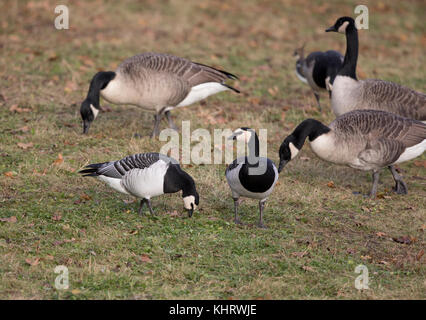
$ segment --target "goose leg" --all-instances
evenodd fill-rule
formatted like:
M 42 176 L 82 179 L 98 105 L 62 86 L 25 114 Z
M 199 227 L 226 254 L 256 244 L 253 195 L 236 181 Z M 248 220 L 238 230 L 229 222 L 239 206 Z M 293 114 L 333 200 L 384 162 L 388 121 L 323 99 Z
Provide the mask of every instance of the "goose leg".
M 143 205 L 144 205 L 146 199 L 141 199 L 139 208 L 138 213 L 140 215 L 144 215 L 142 209 L 143 209 Z
M 242 223 L 238 216 L 238 210 L 239 202 L 239 198 L 233 198 L 234 202 L 234 221 L 236 224 L 240 224 L 241 225 Z
M 260 200 L 259 203 L 260 216 L 258 226 L 260 228 L 266 228 L 266 227 L 263 223 L 263 211 L 265 206 L 266 200 L 265 198 L 264 200 Z
M 155 215 L 155 214 L 152 208 L 150 199 L 145 199 L 149 210 L 151 214 L 151 215 Z
M 392 174 L 396 184 L 395 183 L 395 187 L 392 189 L 398 194 L 407 194 L 408 192 L 407 186 L 405 182 L 403 181 L 401 176 L 398 173 L 394 167 L 395 166 L 390 166 L 388 167 Z
M 176 125 L 174 123 L 171 117 L 171 115 L 170 110 L 168 111 L 166 111 L 165 114 L 168 121 L 168 124 L 170 128 L 176 131 L 178 131 L 178 129 Z
M 159 136 L 159 129 L 160 123 L 162 116 L 161 114 L 155 114 L 154 117 L 154 127 L 153 131 L 151 135 L 151 138 L 156 138 L 154 137 Z
M 317 101 L 319 110 L 322 111 L 322 109 L 320 103 L 320 97 L 318 93 L 314 92 L 315 97 Z
M 373 173 L 373 185 L 369 196 L 373 199 L 376 197 L 378 185 L 379 179 L 379 172 L 378 170 L 374 170 Z

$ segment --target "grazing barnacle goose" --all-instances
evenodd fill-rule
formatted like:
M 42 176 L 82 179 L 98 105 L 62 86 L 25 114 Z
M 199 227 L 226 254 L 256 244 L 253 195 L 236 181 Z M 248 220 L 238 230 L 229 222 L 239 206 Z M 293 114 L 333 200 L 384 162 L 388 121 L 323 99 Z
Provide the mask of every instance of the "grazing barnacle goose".
M 331 98 L 332 84 L 337 73 L 341 67 L 343 62 L 343 55 L 337 51 L 331 50 L 324 52 L 317 51 L 310 53 L 306 58 L 304 55 L 304 44 L 302 47 L 295 50 L 294 55 L 297 59 L 296 64 L 296 74 L 301 81 L 305 83 L 308 83 L 312 90 L 317 101 L 319 109 L 322 110 L 320 103 L 320 91 L 327 90 Z
M 184 203 L 184 207 L 188 212 L 190 218 L 199 203 L 199 198 L 193 178 L 187 173 L 181 169 L 180 165 L 173 159 L 162 154 L 156 153 L 143 153 L 128 156 L 120 160 L 102 163 L 90 164 L 84 170 L 78 171 L 85 176 L 93 176 L 106 183 L 113 189 L 122 193 L 133 196 L 137 198 L 141 198 L 139 210 L 139 214 L 142 214 L 143 205 L 146 203 L 151 214 L 154 214 L 151 205 L 150 198 L 167 193 L 175 193 L 181 190 Z
M 319 158 L 337 164 L 344 165 L 361 170 L 373 171 L 373 184 L 370 195 L 373 199 L 376 195 L 380 169 L 388 167 L 392 174 L 396 184 L 394 190 L 400 194 L 407 194 L 407 187 L 401 176 L 396 171 L 392 165 L 413 159 L 421 155 L 426 148 L 426 124 L 416 120 L 401 117 L 392 113 L 376 110 L 355 110 L 337 117 L 328 127 L 315 119 L 307 119 L 300 123 L 293 132 L 283 142 L 279 150 L 280 162 L 279 173 L 287 163 L 297 155 L 303 146 L 306 138 L 308 137 L 313 151 Z
M 151 53 L 143 53 L 127 59 L 119 65 L 116 71 L 98 72 L 91 81 L 89 90 L 86 98 L 82 103 L 80 111 L 83 122 L 83 133 L 87 133 L 92 122 L 98 114 L 100 107 L 100 96 L 111 103 L 116 104 L 127 104 L 136 106 L 155 112 L 154 119 L 154 129 L 151 136 L 159 136 L 159 127 L 161 119 L 165 115 L 171 128 L 177 129 L 170 116 L 170 109 L 187 106 L 216 93 L 230 89 L 238 93 L 240 91 L 224 83 L 228 79 L 238 79 L 234 74 L 182 58 L 167 54 Z
M 229 185 L 231 189 L 234 202 L 235 218 L 234 223 L 241 224 L 238 214 L 239 197 L 245 197 L 259 200 L 260 217 L 258 226 L 264 229 L 263 218 L 263 211 L 267 199 L 272 192 L 278 178 L 278 172 L 276 166 L 269 158 L 259 157 L 259 140 L 257 135 L 253 129 L 247 128 L 238 128 L 228 139 L 244 141 L 244 143 L 248 143 L 248 156 L 236 158 L 227 168 L 225 174 Z
M 368 109 L 381 110 L 394 113 L 401 116 L 422 121 L 426 121 L 426 94 L 419 92 L 395 83 L 376 79 L 357 80 L 356 73 L 356 68 L 358 56 L 358 33 L 353 19 L 349 17 L 340 17 L 333 26 L 327 29 L 326 32 L 338 32 L 346 35 L 347 48 L 342 68 L 338 72 L 333 84 L 331 103 L 333 111 L 337 117 L 338 116 L 350 111 L 355 110 Z

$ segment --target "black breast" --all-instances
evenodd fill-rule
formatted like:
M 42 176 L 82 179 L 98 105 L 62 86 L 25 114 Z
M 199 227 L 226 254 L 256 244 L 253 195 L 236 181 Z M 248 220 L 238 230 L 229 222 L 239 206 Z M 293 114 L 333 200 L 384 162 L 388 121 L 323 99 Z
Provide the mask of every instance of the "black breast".
M 242 166 L 240 170 L 239 175 L 240 182 L 245 189 L 251 192 L 262 193 L 266 191 L 273 185 L 275 178 L 276 173 L 273 167 L 274 165 L 270 159 L 266 159 L 266 162 L 260 161 L 257 165 L 252 165 L 248 164 L 246 158 L 246 163 Z M 255 173 L 258 170 L 265 173 L 259 174 L 253 174 L 252 169 Z M 264 170 L 266 165 L 266 171 Z

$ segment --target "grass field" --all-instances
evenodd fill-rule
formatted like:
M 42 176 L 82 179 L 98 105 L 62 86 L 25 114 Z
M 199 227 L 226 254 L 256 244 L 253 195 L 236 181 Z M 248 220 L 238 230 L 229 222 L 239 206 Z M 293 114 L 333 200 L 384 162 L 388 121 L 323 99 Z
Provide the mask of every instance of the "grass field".
M 300 121 L 311 116 L 328 124 L 334 119 L 326 93 L 321 96 L 325 112 L 320 113 L 310 89 L 298 80 L 294 72 L 293 50 L 305 41 L 307 50 L 345 50 L 345 36 L 323 32 L 340 16 L 352 15 L 357 2 L 332 0 L 312 2 L 303 0 L 261 1 L 122 1 L 62 1 L 70 9 L 70 30 L 55 30 L 54 25 L 56 1 L 5 1 L 0 4 L 0 299 L 426 299 L 426 273 L 424 253 L 426 221 L 426 155 L 399 166 L 410 190 L 407 196 L 392 194 L 393 179 L 388 171 L 383 171 L 377 200 L 354 195 L 353 191 L 368 192 L 371 186 L 371 174 L 324 162 L 316 158 L 307 143 L 297 160 L 292 161 L 282 173 L 265 209 L 266 230 L 257 228 L 258 203 L 248 199 L 241 205 L 242 219 L 248 225 L 236 226 L 233 222 L 233 201 L 224 175 L 225 165 L 184 165 L 185 170 L 194 177 L 200 196 L 200 208 L 190 220 L 185 216 L 180 193 L 152 199 L 157 216 L 137 216 L 137 202 L 115 192 L 97 180 L 80 177 L 76 172 L 89 163 L 118 159 L 132 153 L 158 151 L 164 143 L 148 138 L 152 128 L 152 114 L 130 106 L 114 106 L 101 101 L 107 112 L 101 113 L 93 124 L 89 135 L 83 136 L 79 111 L 91 78 L 99 70 L 113 70 L 125 58 L 145 51 L 166 52 L 225 69 L 241 77 L 235 84 L 243 93 L 226 92 L 211 97 L 201 103 L 171 112 L 180 128 L 182 120 L 190 120 L 192 129 L 236 128 L 242 126 L 268 129 L 268 156 L 278 163 L 278 146 Z M 370 29 L 360 31 L 359 78 L 379 78 L 396 82 L 426 92 L 426 37 L 424 19 L 426 4 L 422 1 L 363 1 L 369 8 Z M 368 266 L 370 281 L 368 290 L 359 291 L 354 287 L 355 267 L 360 264 Z M 70 286 L 68 290 L 55 289 L 55 267 L 59 265 L 68 266 Z M 134 139 L 136 131 L 144 137 Z

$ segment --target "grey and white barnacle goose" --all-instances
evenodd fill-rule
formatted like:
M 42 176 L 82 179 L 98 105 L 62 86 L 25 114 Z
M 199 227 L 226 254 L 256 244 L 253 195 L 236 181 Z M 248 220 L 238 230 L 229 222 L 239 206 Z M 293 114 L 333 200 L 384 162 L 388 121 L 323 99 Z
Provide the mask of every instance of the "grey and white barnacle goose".
M 182 191 L 182 195 L 185 209 L 187 210 L 190 218 L 199 203 L 199 198 L 193 178 L 187 173 L 181 169 L 180 165 L 173 159 L 162 154 L 156 153 L 143 153 L 128 156 L 120 160 L 94 164 L 90 164 L 83 170 L 79 172 L 85 176 L 93 176 L 106 183 L 115 190 L 128 195 L 131 195 L 137 198 L 141 198 L 139 210 L 139 214 L 142 214 L 143 205 L 146 203 L 151 214 L 154 214 L 151 205 L 150 198 L 167 193 L 174 193 Z
M 355 110 L 337 117 L 328 127 L 315 119 L 307 119 L 300 123 L 293 132 L 283 142 L 279 150 L 280 161 L 279 173 L 287 163 L 296 156 L 303 146 L 306 138 L 309 138 L 311 149 L 321 159 L 337 164 L 344 165 L 361 170 L 373 171 L 373 184 L 370 194 L 371 198 L 376 196 L 380 168 L 388 167 L 391 172 L 396 183 L 394 190 L 398 193 L 407 194 L 407 187 L 402 178 L 394 169 L 393 165 L 413 159 L 421 155 L 426 150 L 426 124 L 416 120 L 401 117 L 392 113 L 376 110 Z
M 245 197 L 259 200 L 260 217 L 258 226 L 264 229 L 263 218 L 263 210 L 268 197 L 272 192 L 278 178 L 278 171 L 274 163 L 269 158 L 259 157 L 259 140 L 257 135 L 253 129 L 244 127 L 236 130 L 233 133 L 228 139 L 241 140 L 248 144 L 248 156 L 236 158 L 227 168 L 225 174 L 229 185 L 231 189 L 234 202 L 235 218 L 234 223 L 241 224 L 238 214 L 239 197 Z
M 100 96 L 114 104 L 127 104 L 136 106 L 155 112 L 154 119 L 154 129 L 151 136 L 159 136 L 159 125 L 164 114 L 167 118 L 170 128 L 177 129 L 170 116 L 170 109 L 187 106 L 216 93 L 230 89 L 238 93 L 240 91 L 224 83 L 228 79 L 238 79 L 234 74 L 182 58 L 167 54 L 151 53 L 144 53 L 129 58 L 122 62 L 118 67 L 116 71 L 98 72 L 91 81 L 89 90 L 86 98 L 82 103 L 80 111 L 83 121 L 83 133 L 87 133 L 92 122 L 98 114 L 100 107 Z
M 320 99 L 320 92 L 323 90 L 327 90 L 331 98 L 332 84 L 337 73 L 340 69 L 344 59 L 342 54 L 337 51 L 329 50 L 325 52 L 317 51 L 310 53 L 306 58 L 304 55 L 304 44 L 302 47 L 295 50 L 294 55 L 297 59 L 296 64 L 296 74 L 301 81 L 305 83 L 308 83 L 312 90 L 317 101 L 319 109 L 321 110 Z
M 326 32 L 338 32 L 346 35 L 347 48 L 342 68 L 339 71 L 334 81 L 331 101 L 332 109 L 336 116 L 343 114 L 352 110 L 368 109 L 381 110 L 394 113 L 404 117 L 410 118 L 422 121 L 426 121 L 426 94 L 418 92 L 404 86 L 391 82 L 375 79 L 357 80 L 356 73 L 356 69 L 358 54 L 358 33 L 353 19 L 349 17 L 340 17 L 333 26 L 327 29 Z

